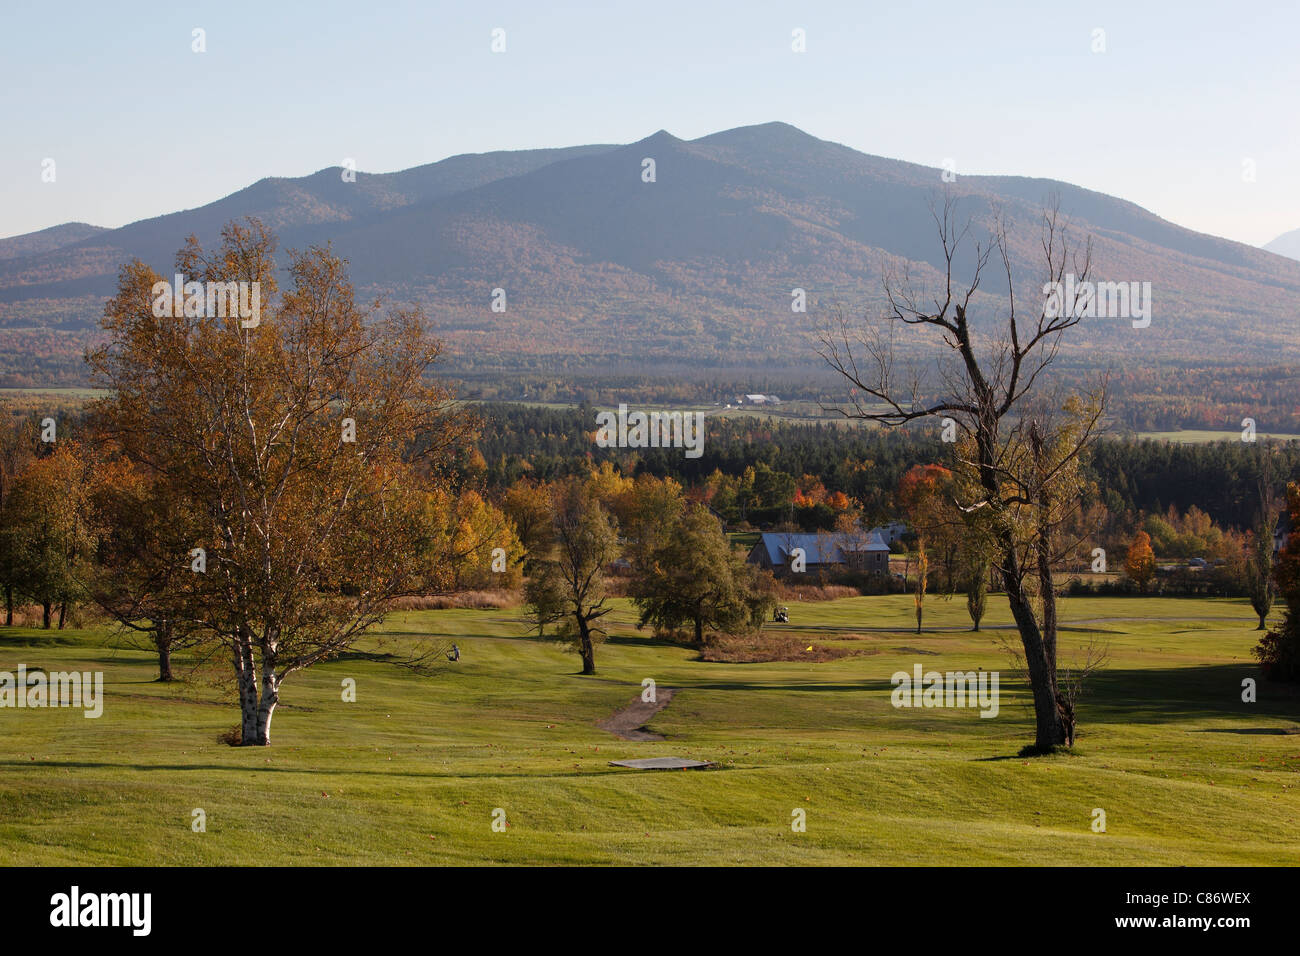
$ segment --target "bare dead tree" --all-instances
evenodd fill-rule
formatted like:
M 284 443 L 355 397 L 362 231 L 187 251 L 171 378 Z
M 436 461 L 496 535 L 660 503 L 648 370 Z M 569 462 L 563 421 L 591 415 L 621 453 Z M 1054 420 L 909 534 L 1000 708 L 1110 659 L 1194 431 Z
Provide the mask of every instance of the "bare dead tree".
M 944 258 L 938 292 L 917 292 L 910 275 L 887 272 L 883 281 L 888 308 L 883 316 L 851 320 L 841 311 L 834 312 L 819 333 L 819 355 L 851 386 L 848 406 L 831 407 L 842 415 L 894 427 L 922 419 L 942 418 L 963 436 L 954 444 L 957 470 L 966 479 L 955 503 L 971 521 L 972 532 L 989 536 L 994 569 L 1004 588 L 1022 642 L 1024 666 L 1033 692 L 1036 723 L 1035 752 L 1046 752 L 1068 741 L 1058 702 L 1056 589 L 1053 572 L 1061 557 L 1060 529 L 1079 508 L 1079 463 L 1100 428 L 1105 406 L 1105 383 L 1084 396 L 1053 400 L 1040 396 L 1040 378 L 1056 358 L 1063 335 L 1081 321 L 1091 270 L 1091 241 L 1079 254 L 1072 246 L 1055 203 L 1043 213 L 1041 247 L 1045 268 L 1044 301 L 1026 317 L 1019 306 L 1006 224 L 1000 216 L 987 240 L 973 239 L 971 223 L 956 227 L 954 199 L 948 194 L 940 209 L 931 208 Z M 993 296 L 977 297 L 991 262 L 1000 267 L 1001 318 L 976 323 L 972 304 L 984 309 Z M 927 354 L 934 360 L 932 374 L 923 376 L 919 360 L 905 356 L 898 345 L 905 334 L 910 336 L 908 356 Z M 963 283 L 955 276 L 957 258 L 973 244 L 969 279 Z M 1074 278 L 1071 302 L 1047 292 L 1066 289 L 1067 270 Z

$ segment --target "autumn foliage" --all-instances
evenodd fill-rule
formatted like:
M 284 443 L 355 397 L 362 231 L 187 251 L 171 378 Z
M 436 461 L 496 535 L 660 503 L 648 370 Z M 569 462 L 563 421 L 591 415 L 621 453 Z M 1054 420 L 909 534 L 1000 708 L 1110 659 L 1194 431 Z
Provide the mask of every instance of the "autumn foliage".
M 1266 634 L 1254 650 L 1255 656 L 1259 659 L 1265 678 L 1293 682 L 1300 681 L 1300 535 L 1293 530 L 1277 557 L 1274 573 L 1279 591 L 1288 607 L 1280 626 Z M 1287 499 L 1291 529 L 1300 529 L 1300 485 L 1289 483 L 1287 490 Z
M 1150 536 L 1144 531 L 1138 531 L 1128 551 L 1125 562 L 1125 573 L 1138 587 L 1141 592 L 1145 592 L 1155 572 L 1155 556 L 1151 546 Z

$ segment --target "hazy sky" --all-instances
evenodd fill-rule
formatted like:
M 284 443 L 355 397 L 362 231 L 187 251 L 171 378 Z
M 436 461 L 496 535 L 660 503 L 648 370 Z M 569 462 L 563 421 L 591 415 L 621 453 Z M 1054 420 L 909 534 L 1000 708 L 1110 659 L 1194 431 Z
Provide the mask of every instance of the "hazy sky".
M 0 13 L 0 236 L 18 234 L 77 219 L 108 227 L 209 202 L 266 176 L 297 176 L 353 158 L 362 171 L 387 172 L 465 152 L 638 140 L 663 127 L 682 138 L 778 119 L 862 151 L 937 166 L 952 157 L 959 172 L 1047 176 L 1123 197 L 1186 227 L 1258 245 L 1300 225 L 1300 2 L 1044 2 L 665 2 L 314 2 L 291 14 L 276 2 L 15 3 Z M 191 52 L 194 28 L 206 30 L 206 53 Z M 505 29 L 506 52 L 491 52 L 493 28 Z M 42 160 L 55 159 L 55 183 L 41 182 Z M 794 29 L 806 30 L 806 53 L 791 51 Z M 1092 52 L 1096 29 L 1104 30 L 1105 52 Z

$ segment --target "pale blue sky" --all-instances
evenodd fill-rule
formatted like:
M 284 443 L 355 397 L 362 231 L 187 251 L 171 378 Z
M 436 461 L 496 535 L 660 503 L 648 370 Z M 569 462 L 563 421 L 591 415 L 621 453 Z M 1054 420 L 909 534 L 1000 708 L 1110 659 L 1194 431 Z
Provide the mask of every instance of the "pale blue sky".
M 727 2 L 319 2 L 299 5 L 225 0 L 187 3 L 4 3 L 0 27 L 0 237 L 75 220 L 110 226 L 206 203 L 268 175 L 300 176 L 352 156 L 362 171 L 390 172 L 464 152 L 637 140 L 663 127 L 683 138 L 777 119 L 865 152 L 937 166 L 951 156 L 960 172 L 1053 177 L 1129 199 L 1180 225 L 1258 245 L 1300 225 L 1300 4 L 1295 0 L 1236 2 L 1121 2 Z M 207 53 L 191 53 L 191 29 L 206 29 Z M 807 53 L 791 52 L 791 30 L 806 29 Z M 491 30 L 506 29 L 506 53 L 491 53 Z M 56 159 L 56 183 L 41 183 L 41 161 Z M 1090 52 L 1095 28 L 1105 29 L 1106 53 Z M 1242 181 L 1245 159 L 1255 161 L 1256 181 Z

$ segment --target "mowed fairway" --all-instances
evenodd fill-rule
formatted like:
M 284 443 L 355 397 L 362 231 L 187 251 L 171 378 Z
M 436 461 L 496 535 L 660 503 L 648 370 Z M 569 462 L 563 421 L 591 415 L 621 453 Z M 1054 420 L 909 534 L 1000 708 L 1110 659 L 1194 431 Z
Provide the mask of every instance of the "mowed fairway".
M 962 597 L 927 602 L 927 634 L 910 633 L 911 598 L 891 595 L 791 606 L 791 624 L 779 631 L 864 653 L 823 663 L 703 664 L 693 650 L 652 641 L 632 628 L 631 608 L 619 601 L 609 642 L 597 650 L 598 676 L 578 677 L 578 656 L 525 635 L 516 611 L 435 611 L 394 614 L 386 631 L 455 636 L 464 657 L 425 677 L 374 659 L 379 645 L 368 639 L 352 655 L 289 678 L 267 748 L 230 748 L 216 738 L 238 723 L 237 705 L 215 687 L 159 685 L 148 654 L 117 647 L 107 631 L 0 630 L 0 669 L 103 670 L 106 698 L 102 719 L 85 719 L 79 711 L 0 709 L 0 863 L 6 864 L 985 864 L 1300 864 L 1300 693 L 1261 682 L 1258 703 L 1241 702 L 1241 679 L 1258 675 L 1249 651 L 1257 639 L 1246 602 L 1233 600 L 1067 599 L 1061 610 L 1065 629 L 1062 662 L 1094 632 L 1109 641 L 1111 659 L 1080 707 L 1080 738 L 1073 754 L 1028 760 L 1016 754 L 1034 735 L 1024 687 L 1004 679 L 999 716 L 981 720 L 978 710 L 894 709 L 889 678 L 897 670 L 1009 669 L 992 631 L 970 633 Z M 679 692 L 649 725 L 665 742 L 625 742 L 595 724 L 639 695 L 644 677 Z M 675 754 L 718 763 L 712 770 L 649 772 L 609 767 L 609 760 Z M 1004 602 L 994 594 L 986 626 L 1008 623 Z M 356 679 L 357 702 L 342 702 L 343 679 Z M 1106 811 L 1106 833 L 1091 832 L 1094 807 Z M 806 832 L 791 832 L 794 809 L 806 811 Z M 195 808 L 206 813 L 206 833 L 190 829 Z M 505 812 L 506 832 L 491 829 L 494 809 Z

